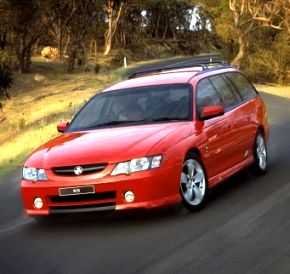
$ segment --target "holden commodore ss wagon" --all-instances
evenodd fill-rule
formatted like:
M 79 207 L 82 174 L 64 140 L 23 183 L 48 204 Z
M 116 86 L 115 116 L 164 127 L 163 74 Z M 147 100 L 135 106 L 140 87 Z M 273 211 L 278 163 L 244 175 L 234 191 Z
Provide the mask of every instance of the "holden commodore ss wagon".
M 264 102 L 254 87 L 241 72 L 235 68 L 208 58 L 196 58 L 190 66 L 176 66 L 150 71 L 141 71 L 130 76 L 128 80 L 116 84 L 93 97 L 70 122 L 62 123 L 57 126 L 58 131 L 64 133 L 35 150 L 24 163 L 21 190 L 26 214 L 33 216 L 65 213 L 110 210 L 121 210 L 137 208 L 152 208 L 182 202 L 187 209 L 192 211 L 200 209 L 206 202 L 209 190 L 230 176 L 246 167 L 250 167 L 255 174 L 265 174 L 268 166 L 267 157 L 267 145 L 269 130 Z

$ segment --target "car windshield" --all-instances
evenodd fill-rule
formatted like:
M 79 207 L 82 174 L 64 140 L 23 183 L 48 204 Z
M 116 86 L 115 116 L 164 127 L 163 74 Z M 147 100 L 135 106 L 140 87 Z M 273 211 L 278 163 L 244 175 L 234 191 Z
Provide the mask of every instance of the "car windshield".
M 93 129 L 111 126 L 124 126 L 140 124 L 155 123 L 167 121 L 184 121 L 192 119 L 192 99 L 190 86 L 187 84 L 177 84 L 173 85 L 163 85 L 134 88 L 112 91 L 108 91 L 95 96 L 86 104 L 76 116 L 71 123 L 68 130 L 69 132 Z

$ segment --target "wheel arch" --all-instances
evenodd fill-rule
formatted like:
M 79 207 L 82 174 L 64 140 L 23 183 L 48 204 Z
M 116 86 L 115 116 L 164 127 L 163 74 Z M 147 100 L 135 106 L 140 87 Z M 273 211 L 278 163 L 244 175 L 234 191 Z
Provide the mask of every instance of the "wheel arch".
M 263 137 L 265 137 L 265 130 L 263 125 L 259 125 L 258 130 L 257 128 L 257 133 L 260 132 L 262 133 Z
M 191 153 L 195 154 L 196 155 L 203 161 L 203 158 L 200 150 L 196 147 L 191 147 L 193 148 L 188 149 L 184 157 L 185 160 L 186 156 L 190 154 Z

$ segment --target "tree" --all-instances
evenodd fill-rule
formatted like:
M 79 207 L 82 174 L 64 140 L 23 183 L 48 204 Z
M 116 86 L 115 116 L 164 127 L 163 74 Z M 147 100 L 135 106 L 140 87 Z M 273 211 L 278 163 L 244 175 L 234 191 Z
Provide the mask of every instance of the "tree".
M 50 32 L 54 38 L 57 43 L 58 46 L 59 58 L 61 60 L 63 59 L 64 51 L 64 42 L 65 34 L 69 25 L 70 22 L 76 11 L 76 3 L 69 0 L 58 0 L 54 6 L 50 11 L 49 17 L 53 19 L 51 24 L 50 27 Z M 71 39 L 68 35 L 67 40 Z
M 106 10 L 107 15 L 108 27 L 105 33 L 105 38 L 104 55 L 108 55 L 111 49 L 114 36 L 116 32 L 120 18 L 124 8 L 124 4 L 125 4 L 123 0 L 118 1 L 112 0 L 106 0 L 105 10 Z
M 5 11 L 7 7 L 6 3 L 4 1 L 0 1 L 0 50 L 4 50 L 7 44 L 8 33 L 9 29 L 9 23 L 8 18 L 9 18 L 5 12 Z
M 147 12 L 147 31 L 150 38 L 160 39 L 164 41 L 168 37 L 172 38 L 176 41 L 180 39 L 184 38 L 184 34 L 188 32 L 190 28 L 191 18 L 191 13 L 195 5 L 186 0 L 148 0 L 144 2 L 144 7 Z
M 237 33 L 238 39 L 239 49 L 238 53 L 232 62 L 233 65 L 240 67 L 241 63 L 245 56 L 249 41 L 249 34 L 258 28 L 264 26 L 273 28 L 278 29 L 286 28 L 290 32 L 289 24 L 289 20 L 290 10 L 287 6 L 288 0 L 275 0 L 271 1 L 251 0 L 229 0 L 229 7 L 233 15 L 233 30 Z
M 45 34 L 47 33 L 49 26 L 54 19 L 47 20 L 46 14 L 50 9 L 54 2 L 53 0 L 47 1 L 44 5 L 41 0 L 7 0 L 6 3 L 8 11 L 10 15 L 10 23 L 12 31 L 12 38 L 16 55 L 20 70 L 22 73 L 26 73 L 30 71 L 32 48 L 35 43 Z
M 87 51 L 85 41 L 85 37 L 90 27 L 97 15 L 97 11 L 99 7 L 99 1 L 95 0 L 81 0 L 83 1 L 76 0 L 72 0 L 70 4 L 75 6 L 75 10 L 68 26 L 68 31 L 71 38 L 71 42 L 69 51 L 68 70 L 69 73 L 73 73 L 76 59 L 79 51 L 80 49 L 82 53 L 82 65 L 86 71 L 87 65 Z

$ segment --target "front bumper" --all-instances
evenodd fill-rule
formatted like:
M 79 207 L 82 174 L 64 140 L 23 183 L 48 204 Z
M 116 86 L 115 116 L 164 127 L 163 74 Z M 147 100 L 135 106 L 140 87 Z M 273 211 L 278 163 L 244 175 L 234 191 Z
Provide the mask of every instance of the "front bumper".
M 92 211 L 119 210 L 138 208 L 152 208 L 178 202 L 180 200 L 179 189 L 180 171 L 177 166 L 166 167 L 161 168 L 133 173 L 130 176 L 124 175 L 111 176 L 108 170 L 102 173 L 80 176 L 56 176 L 52 171 L 48 170 L 47 172 L 49 180 L 44 182 L 21 181 L 21 191 L 26 214 L 31 215 L 44 215 L 60 213 L 88 212 Z M 95 193 L 69 196 L 59 196 L 59 188 L 85 186 L 87 185 L 93 185 L 95 189 Z M 134 201 L 129 203 L 124 198 L 124 193 L 129 190 L 135 195 Z M 36 197 L 40 197 L 43 201 L 43 207 L 40 209 L 35 208 L 33 202 Z

